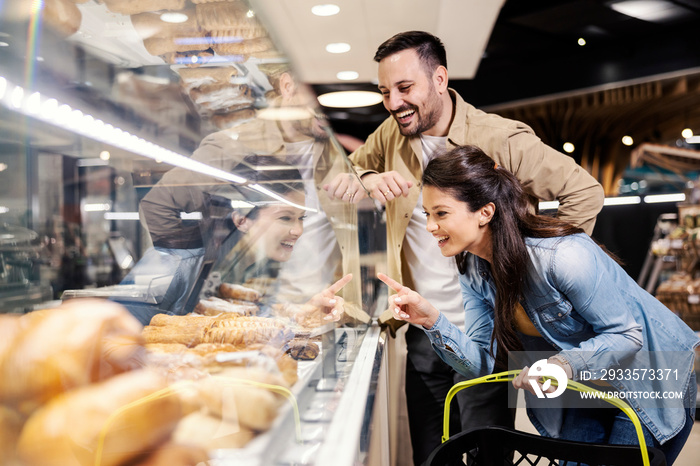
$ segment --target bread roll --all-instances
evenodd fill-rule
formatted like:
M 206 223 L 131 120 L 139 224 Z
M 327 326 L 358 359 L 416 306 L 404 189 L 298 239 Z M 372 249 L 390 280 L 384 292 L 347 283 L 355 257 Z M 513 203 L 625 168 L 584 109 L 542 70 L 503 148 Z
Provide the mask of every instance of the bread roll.
M 257 305 L 251 304 L 245 305 L 232 303 L 226 300 L 214 297 L 210 297 L 199 301 L 193 312 L 207 316 L 216 316 L 228 314 L 243 316 L 249 315 L 257 313 L 258 309 Z
M 103 382 L 76 389 L 58 396 L 34 413 L 25 424 L 18 443 L 18 456 L 25 466 L 78 466 L 98 464 L 105 466 L 118 466 L 167 440 L 182 415 L 179 399 L 173 395 L 145 399 L 150 395 L 166 387 L 165 380 L 150 371 L 140 370 L 119 375 Z M 101 458 L 97 457 L 101 445 Z
M 180 10 L 184 8 L 187 0 L 102 0 L 109 10 L 115 13 L 130 15 L 146 12 L 151 12 L 163 10 Z
M 260 24 L 256 17 L 248 15 L 249 7 L 244 1 L 233 0 L 233 1 L 214 2 L 195 5 L 197 20 L 201 27 L 207 30 L 217 30 L 235 28 L 241 28 L 260 27 Z
M 267 37 L 257 37 L 259 38 L 248 39 L 234 43 L 213 43 L 212 48 L 218 55 L 252 55 L 267 51 L 274 50 L 274 46 L 271 40 Z
M 75 33 L 79 30 L 82 18 L 82 15 L 75 3 L 68 0 L 44 0 L 43 19 L 47 25 L 51 27 L 56 33 L 62 37 L 67 37 Z
M 0 405 L 0 464 L 5 465 L 12 465 L 16 464 L 16 445 L 23 425 L 25 420 L 23 416 L 18 412 L 6 406 Z
M 218 291 L 220 296 L 223 298 L 228 298 L 252 302 L 258 302 L 261 298 L 261 294 L 257 290 L 243 286 L 238 284 L 222 283 L 219 287 Z
M 195 382 L 201 398 L 210 413 L 226 421 L 259 431 L 263 431 L 269 429 L 284 399 L 268 388 L 258 384 L 285 387 L 284 380 L 280 377 L 258 369 L 231 368 L 225 375 L 219 375 Z
M 12 342 L 12 349 L 3 354 L 0 363 L 0 401 L 11 404 L 21 404 L 26 412 L 62 392 L 105 379 L 125 371 L 142 366 L 145 352 L 141 335 L 141 324 L 121 305 L 109 301 L 88 299 L 78 299 L 65 302 L 59 308 L 32 312 L 21 317 L 17 323 L 21 327 Z
M 198 345 L 204 341 L 205 327 L 195 326 L 188 327 L 186 326 L 149 326 L 143 327 L 143 338 L 147 344 L 160 343 L 179 343 L 189 347 Z
M 227 318 L 227 314 L 220 317 L 208 316 L 196 314 L 190 314 L 182 316 L 178 316 L 163 314 L 157 314 L 150 320 L 150 326 L 173 326 L 190 327 L 194 326 L 201 327 L 208 327 L 218 320 Z
M 188 415 L 180 421 L 173 435 L 173 441 L 197 445 L 207 450 L 211 450 L 229 448 L 240 448 L 246 445 L 255 435 L 253 431 L 234 422 L 225 421 L 218 417 L 202 412 L 195 412 Z
M 187 346 L 183 344 L 179 343 L 150 343 L 145 345 L 146 351 L 153 353 L 180 354 L 184 354 L 187 350 Z
M 194 445 L 190 439 L 185 439 L 186 444 L 180 444 L 173 442 L 168 442 L 158 447 L 158 449 L 144 458 L 135 460 L 133 466 L 197 466 L 205 464 L 209 464 L 209 456 L 204 448 Z
M 197 22 L 194 8 L 189 8 L 179 12 L 187 16 L 187 20 L 180 23 L 175 23 L 165 22 L 160 19 L 161 13 L 148 12 L 136 14 L 131 16 L 131 22 L 138 35 L 143 39 L 155 37 L 166 38 L 177 38 L 181 39 L 188 38 L 201 38 L 205 37 L 205 31 L 201 28 Z

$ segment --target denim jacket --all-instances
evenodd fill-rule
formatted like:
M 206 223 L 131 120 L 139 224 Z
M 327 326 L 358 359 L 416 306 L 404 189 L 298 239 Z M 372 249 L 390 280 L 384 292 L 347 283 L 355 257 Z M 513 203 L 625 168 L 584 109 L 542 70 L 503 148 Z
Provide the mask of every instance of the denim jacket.
M 530 261 L 521 303 L 528 316 L 544 340 L 556 350 L 571 366 L 574 380 L 580 380 L 585 371 L 599 375 L 604 369 L 648 369 L 650 355 L 672 353 L 679 380 L 634 380 L 630 378 L 610 381 L 610 385 L 622 392 L 663 391 L 687 388 L 693 366 L 694 348 L 700 341 L 694 332 L 680 319 L 641 287 L 586 234 L 541 239 L 525 238 Z M 490 374 L 495 363 L 488 350 L 494 323 L 495 287 L 488 262 L 469 254 L 467 272 L 460 277 L 465 314 L 465 333 L 452 325 L 441 314 L 433 327 L 426 332 L 439 356 L 458 372 L 472 378 Z M 685 412 L 682 399 L 662 399 L 658 408 L 649 408 L 649 404 L 629 397 L 628 402 L 651 433 L 662 443 L 674 436 L 684 425 Z M 557 437 L 562 414 L 553 409 L 537 409 L 530 412 L 534 424 L 542 434 Z

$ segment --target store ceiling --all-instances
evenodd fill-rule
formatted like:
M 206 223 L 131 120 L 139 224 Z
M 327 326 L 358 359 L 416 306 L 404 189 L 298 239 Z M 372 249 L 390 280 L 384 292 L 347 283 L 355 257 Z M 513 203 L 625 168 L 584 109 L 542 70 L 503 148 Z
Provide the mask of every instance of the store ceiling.
M 594 0 L 506 0 L 501 9 L 473 78 L 464 79 L 453 72 L 451 64 L 460 54 L 459 47 L 448 49 L 448 63 L 451 75 L 451 86 L 456 89 L 471 103 L 487 110 L 506 108 L 515 102 L 534 101 L 546 96 L 552 98 L 572 92 L 610 88 L 623 83 L 653 80 L 660 75 L 700 71 L 700 0 L 667 0 L 661 6 L 669 16 L 663 20 L 643 21 L 611 9 L 612 1 Z M 363 138 L 388 115 L 381 104 L 370 108 L 350 110 L 326 109 L 336 131 Z M 317 93 L 355 88 L 376 89 L 376 85 L 369 80 L 361 83 L 345 84 L 315 81 L 314 86 Z M 463 35 L 462 50 L 472 46 L 470 31 L 458 15 L 454 15 L 454 27 Z M 375 38 L 374 48 L 391 35 L 387 33 L 385 38 Z M 362 17 L 351 19 L 351 24 L 362 24 Z M 583 37 L 587 44 L 582 47 L 576 41 Z M 366 53 L 371 59 L 372 50 Z

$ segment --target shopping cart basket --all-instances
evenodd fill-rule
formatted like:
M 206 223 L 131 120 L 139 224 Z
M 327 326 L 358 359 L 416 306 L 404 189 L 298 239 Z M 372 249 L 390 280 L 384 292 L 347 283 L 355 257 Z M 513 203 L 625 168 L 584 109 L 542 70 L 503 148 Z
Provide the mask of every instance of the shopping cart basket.
M 483 383 L 508 382 L 513 380 L 521 370 L 513 370 L 461 382 L 451 388 L 445 400 L 442 445 L 435 449 L 422 465 L 427 466 L 462 464 L 463 455 L 467 455 L 467 464 L 475 466 L 530 465 L 571 465 L 666 466 L 666 461 L 663 453 L 659 449 L 647 447 L 640 422 L 635 412 L 623 401 L 616 398 L 601 396 L 600 398 L 621 409 L 631 420 L 635 427 L 640 446 L 594 444 L 562 440 L 535 435 L 500 427 L 485 427 L 464 432 L 449 438 L 449 426 L 450 404 L 457 392 L 471 386 Z M 598 392 L 596 390 L 574 381 L 568 381 L 567 389 L 582 392 Z M 556 381 L 552 379 L 552 384 L 556 386 Z

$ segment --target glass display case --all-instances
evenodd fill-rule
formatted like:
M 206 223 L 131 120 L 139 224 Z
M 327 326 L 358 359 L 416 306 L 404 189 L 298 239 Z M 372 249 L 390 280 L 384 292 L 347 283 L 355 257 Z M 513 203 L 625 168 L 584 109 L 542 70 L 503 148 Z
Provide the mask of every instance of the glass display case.
M 14 465 L 49 464 L 184 464 L 197 458 L 212 464 L 312 464 L 332 458 L 339 447 L 345 454 L 333 464 L 367 463 L 373 413 L 383 352 L 383 338 L 371 317 L 384 301 L 373 278 L 375 265 L 384 255 L 358 239 L 384 236 L 377 213 L 370 209 L 359 223 L 357 205 L 328 198 L 322 186 L 337 177 L 356 177 L 346 155 L 329 127 L 310 89 L 295 78 L 293 67 L 255 14 L 255 5 L 241 0 L 8 0 L 0 4 L 0 335 L 0 374 L 11 382 L 0 391 L 0 463 Z

